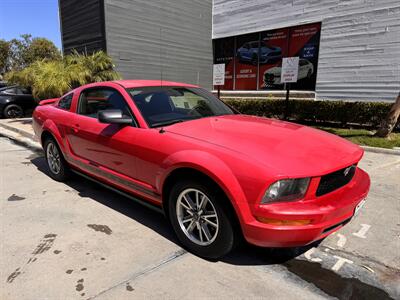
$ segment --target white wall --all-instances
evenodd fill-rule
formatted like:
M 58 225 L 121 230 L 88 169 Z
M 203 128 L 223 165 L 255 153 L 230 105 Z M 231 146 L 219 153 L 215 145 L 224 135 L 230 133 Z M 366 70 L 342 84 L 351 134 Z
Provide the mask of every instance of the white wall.
M 213 13 L 213 38 L 217 38 L 314 22 L 322 21 L 322 25 L 317 84 L 316 90 L 318 97 L 323 99 L 384 100 L 393 101 L 400 90 L 400 0 L 214 0 Z

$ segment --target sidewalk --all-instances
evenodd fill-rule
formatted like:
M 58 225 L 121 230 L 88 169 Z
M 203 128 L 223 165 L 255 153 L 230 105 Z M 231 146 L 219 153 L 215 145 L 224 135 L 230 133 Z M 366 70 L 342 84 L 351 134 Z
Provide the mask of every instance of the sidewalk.
M 0 119 L 0 136 L 4 136 L 12 140 L 17 143 L 27 147 L 35 151 L 42 151 L 42 148 L 39 142 L 36 138 L 32 126 L 32 118 L 23 118 L 19 119 Z

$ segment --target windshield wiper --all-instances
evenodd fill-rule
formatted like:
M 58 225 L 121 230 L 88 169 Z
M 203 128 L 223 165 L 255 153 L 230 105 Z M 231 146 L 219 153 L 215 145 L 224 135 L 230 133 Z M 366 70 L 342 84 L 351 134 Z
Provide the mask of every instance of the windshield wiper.
M 167 121 L 159 122 L 152 124 L 151 128 L 157 127 L 171 125 L 177 123 L 184 122 L 184 120 L 182 119 L 179 119 L 175 120 L 171 120 Z

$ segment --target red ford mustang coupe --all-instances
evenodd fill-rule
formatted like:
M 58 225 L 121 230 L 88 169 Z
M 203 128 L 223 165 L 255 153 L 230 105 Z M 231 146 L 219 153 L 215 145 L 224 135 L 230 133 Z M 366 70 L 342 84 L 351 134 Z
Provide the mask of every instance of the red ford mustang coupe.
M 350 220 L 364 202 L 370 186 L 369 175 L 356 166 L 364 153 L 361 148 L 339 137 L 307 127 L 276 120 L 240 114 L 203 89 L 193 85 L 172 82 L 126 80 L 89 84 L 73 90 L 60 98 L 42 101 L 33 114 L 34 129 L 43 146 L 51 177 L 60 181 L 66 180 L 71 171 L 95 180 L 128 197 L 164 212 L 183 246 L 199 256 L 216 259 L 228 253 L 241 237 L 253 244 L 268 247 L 292 247 L 305 245 L 325 237 L 340 228 Z

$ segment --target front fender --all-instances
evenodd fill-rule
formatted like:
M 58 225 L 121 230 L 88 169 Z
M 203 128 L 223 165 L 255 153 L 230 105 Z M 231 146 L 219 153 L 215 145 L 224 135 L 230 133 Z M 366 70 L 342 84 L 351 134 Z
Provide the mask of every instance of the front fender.
M 4 96 L 0 96 L 0 108 L 2 111 L 4 107 L 14 100 L 10 97 Z
M 242 188 L 230 167 L 227 164 L 217 157 L 207 152 L 196 150 L 184 150 L 171 155 L 164 160 L 161 167 L 163 170 L 159 172 L 159 175 L 156 181 L 156 188 L 161 191 L 166 179 L 175 170 L 181 168 L 190 168 L 201 172 L 209 177 L 217 183 L 225 193 L 231 202 L 240 220 L 244 221 L 251 215 L 249 206 Z

